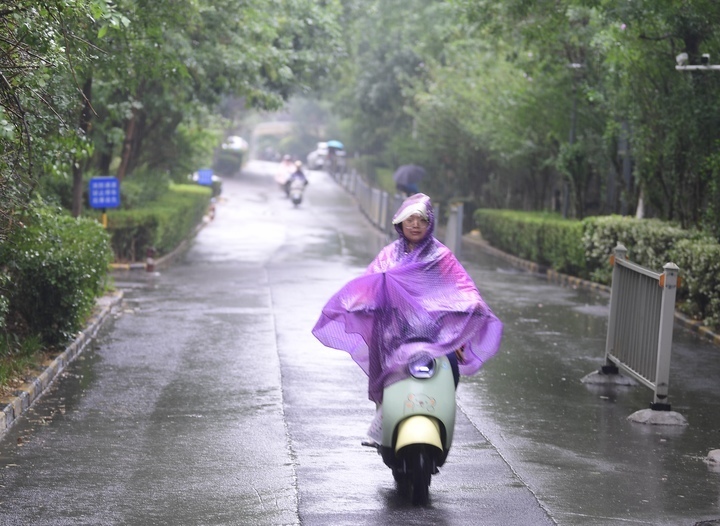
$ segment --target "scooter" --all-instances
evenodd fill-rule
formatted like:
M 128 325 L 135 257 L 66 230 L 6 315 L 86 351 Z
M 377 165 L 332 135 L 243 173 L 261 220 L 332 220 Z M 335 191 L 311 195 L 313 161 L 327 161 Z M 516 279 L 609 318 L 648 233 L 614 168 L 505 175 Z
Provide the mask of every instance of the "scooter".
M 307 183 L 300 178 L 292 178 L 289 182 L 288 194 L 292 202 L 295 207 L 299 206 L 302 201 L 304 190 Z
M 286 155 L 280 164 L 274 177 L 276 182 L 281 189 L 288 195 L 288 189 L 289 181 L 291 174 L 295 171 L 296 167 L 295 163 L 292 162 L 290 156 Z
M 435 359 L 426 350 L 428 343 L 414 342 L 405 345 L 414 346 L 407 355 L 414 357 L 407 366 L 408 377 L 385 387 L 382 404 L 382 444 L 363 441 L 363 445 L 376 447 L 385 464 L 390 468 L 400 491 L 409 494 L 414 505 L 424 505 L 428 503 L 431 478 L 445 462 L 452 443 L 456 412 L 456 386 L 451 363 L 446 355 Z

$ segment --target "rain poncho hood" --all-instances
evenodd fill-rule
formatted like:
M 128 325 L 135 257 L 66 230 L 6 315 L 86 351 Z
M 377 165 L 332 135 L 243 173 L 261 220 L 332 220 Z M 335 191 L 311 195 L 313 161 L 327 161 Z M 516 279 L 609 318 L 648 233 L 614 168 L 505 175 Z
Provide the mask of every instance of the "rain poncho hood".
M 339 290 L 326 304 L 312 332 L 326 346 L 348 352 L 369 377 L 369 399 L 381 403 L 383 387 L 407 376 L 406 367 L 417 351 L 417 342 L 426 342 L 422 350 L 437 358 L 464 347 L 464 359 L 459 364 L 460 374 L 472 375 L 498 351 L 502 335 L 502 324 L 485 303 L 470 277 L 449 249 L 433 237 L 435 218 L 430 198 L 423 194 L 415 194 L 404 201 L 392 220 L 400 238 L 383 248 L 362 276 L 352 280 Z M 416 210 L 421 205 L 429 222 L 426 234 L 412 250 L 402 232 L 401 216 L 407 217 L 409 208 Z

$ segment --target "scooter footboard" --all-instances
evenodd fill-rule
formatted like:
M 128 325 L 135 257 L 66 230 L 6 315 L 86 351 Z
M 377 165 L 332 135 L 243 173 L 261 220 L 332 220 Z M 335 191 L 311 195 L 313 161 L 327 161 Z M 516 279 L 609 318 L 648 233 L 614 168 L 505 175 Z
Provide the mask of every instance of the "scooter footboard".
M 413 444 L 426 444 L 431 445 L 437 448 L 442 452 L 443 448 L 440 425 L 437 419 L 428 416 L 420 415 L 415 415 L 405 419 L 398 424 L 397 437 L 395 448 L 396 453 L 406 446 Z

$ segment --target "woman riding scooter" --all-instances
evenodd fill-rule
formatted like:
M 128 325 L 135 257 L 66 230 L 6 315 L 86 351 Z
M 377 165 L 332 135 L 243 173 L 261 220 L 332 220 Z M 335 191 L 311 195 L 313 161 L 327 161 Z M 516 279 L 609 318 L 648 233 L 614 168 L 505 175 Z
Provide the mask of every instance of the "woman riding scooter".
M 382 249 L 363 275 L 349 282 L 329 300 L 312 332 L 325 346 L 347 351 L 369 377 L 369 398 L 381 409 L 384 390 L 392 384 L 409 378 L 408 365 L 418 360 L 418 343 L 425 357 L 434 360 L 457 356 L 459 374 L 472 375 L 498 351 L 502 335 L 502 324 L 485 303 L 470 277 L 450 250 L 433 237 L 435 217 L 430 198 L 419 193 L 406 199 L 392 219 L 400 238 Z M 378 443 L 382 434 L 377 421 L 382 417 L 379 410 L 371 429 L 371 437 Z

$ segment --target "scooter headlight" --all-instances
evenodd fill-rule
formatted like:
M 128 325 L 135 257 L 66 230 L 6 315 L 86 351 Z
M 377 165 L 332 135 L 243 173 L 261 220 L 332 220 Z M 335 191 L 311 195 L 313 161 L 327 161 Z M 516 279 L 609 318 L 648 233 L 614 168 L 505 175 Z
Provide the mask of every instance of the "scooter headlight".
M 431 378 L 434 376 L 436 369 L 436 363 L 434 358 L 428 354 L 422 354 L 413 359 L 408 365 L 408 370 L 411 376 L 418 379 L 426 379 Z

